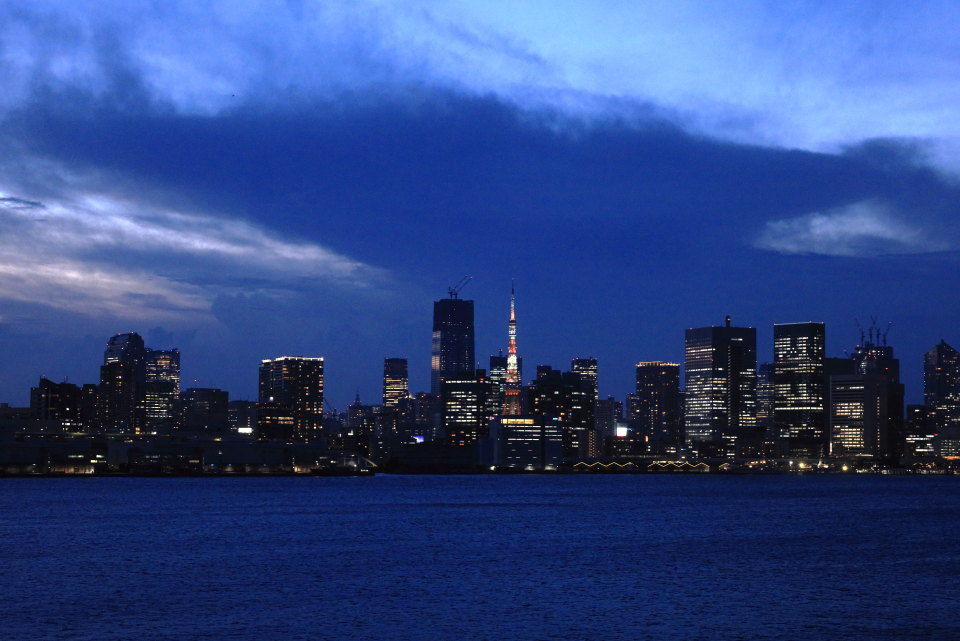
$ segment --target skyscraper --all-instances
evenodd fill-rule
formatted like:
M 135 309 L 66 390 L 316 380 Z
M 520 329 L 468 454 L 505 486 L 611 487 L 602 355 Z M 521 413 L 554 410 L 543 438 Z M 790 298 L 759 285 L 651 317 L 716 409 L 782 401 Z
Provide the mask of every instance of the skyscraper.
M 383 381 L 382 403 L 384 407 L 397 407 L 402 400 L 409 398 L 408 367 L 408 361 L 404 358 L 385 358 L 384 362 Z
M 758 365 L 757 376 L 757 428 L 766 431 L 769 437 L 774 438 L 780 437 L 774 432 L 773 425 L 774 397 L 774 363 L 766 362 Z
M 902 394 L 898 397 L 895 384 L 891 384 L 888 376 L 877 372 L 862 374 L 832 376 L 830 380 L 830 453 L 835 456 L 857 457 L 861 456 L 890 457 L 895 451 L 898 435 L 897 415 L 902 411 Z
M 175 392 L 180 393 L 181 373 L 181 361 L 179 349 L 163 350 L 148 349 L 145 353 L 145 375 L 147 382 L 168 382 L 172 384 Z
M 521 392 L 521 382 L 519 368 L 517 338 L 516 300 L 514 291 L 512 286 L 510 301 L 510 313 L 508 325 L 508 349 L 506 373 L 504 382 L 502 416 L 518 416 L 522 413 Z
M 530 414 L 543 416 L 549 419 L 559 421 L 564 430 L 564 455 L 568 457 L 587 456 L 596 456 L 600 445 L 595 428 L 594 411 L 593 386 L 591 381 L 580 374 L 573 372 L 562 372 L 547 366 L 537 366 L 537 377 L 528 389 Z
M 146 377 L 146 349 L 142 338 L 136 332 L 115 334 L 109 339 L 104 354 L 104 363 L 101 370 L 98 405 L 98 415 L 101 426 L 110 431 L 127 431 L 138 432 L 142 430 L 145 424 L 145 409 L 143 405 Z
M 819 456 L 826 452 L 828 444 L 826 405 L 827 390 L 824 374 L 825 350 L 825 324 L 817 322 L 774 324 L 774 372 L 773 376 L 774 396 L 773 420 L 775 433 L 782 439 L 786 439 L 790 453 L 794 455 Z
M 283 357 L 262 360 L 259 373 L 259 398 L 266 421 L 260 421 L 260 437 L 287 440 L 311 440 L 319 437 L 322 428 L 324 387 L 324 357 Z
M 740 437 L 747 436 L 756 428 L 756 333 L 754 328 L 732 326 L 728 315 L 724 325 L 685 330 L 685 372 L 686 386 L 685 409 L 685 425 L 687 441 L 692 444 L 707 442 L 723 443 L 731 452 Z
M 854 372 L 829 376 L 829 416 L 830 454 L 837 456 L 871 456 L 886 459 L 895 459 L 902 451 L 905 435 L 903 431 L 904 399 L 904 387 L 899 381 L 899 360 L 894 357 L 893 348 L 886 344 L 886 335 L 872 327 L 868 337 L 862 336 L 851 357 L 854 367 Z M 828 363 L 828 368 L 836 368 Z
M 458 299 L 455 289 L 451 289 L 451 297 L 434 302 L 431 368 L 431 394 L 439 395 L 441 380 L 473 372 L 475 368 L 474 315 L 474 301 Z
M 56 421 L 65 429 L 77 430 L 80 426 L 81 416 L 81 389 L 76 385 L 68 382 L 56 383 L 42 376 L 37 387 L 31 388 L 30 404 L 33 417 L 42 421 Z
M 497 404 L 499 397 L 497 385 L 487 377 L 485 370 L 480 369 L 471 374 L 462 374 L 456 377 L 444 378 L 441 385 L 441 400 L 442 422 L 446 437 L 450 444 L 460 446 L 473 445 L 478 439 L 487 435 L 489 422 L 499 411 Z
M 598 362 L 596 358 L 590 357 L 585 358 L 573 358 L 571 361 L 571 371 L 580 375 L 592 389 L 592 393 L 594 402 L 599 401 L 598 378 Z
M 942 340 L 924 355 L 924 401 L 928 408 L 930 425 L 936 431 L 941 431 L 952 426 L 960 426 L 960 352 Z
M 138 380 L 136 366 L 120 360 L 114 360 L 101 366 L 97 402 L 97 424 L 104 430 L 110 432 L 139 432 L 143 426 L 142 416 L 138 410 L 138 392 L 143 384 Z
M 679 364 L 659 361 L 637 363 L 635 373 L 635 392 L 631 400 L 631 413 L 630 420 L 635 430 L 647 440 L 675 446 L 682 444 L 682 435 L 679 430 L 680 423 Z
M 109 339 L 104 354 L 104 365 L 116 362 L 123 362 L 135 367 L 144 367 L 146 356 L 146 349 L 142 337 L 134 332 L 116 334 Z
M 178 349 L 166 350 L 156 350 L 148 349 L 145 353 L 145 381 L 141 402 L 146 423 L 154 423 L 173 420 L 174 416 L 174 406 L 179 396 L 181 379 L 180 366 L 180 353 Z
M 218 434 L 226 432 L 229 426 L 229 397 L 228 392 L 214 388 L 189 388 L 181 393 L 178 400 L 179 420 L 182 428 L 191 432 L 204 432 Z

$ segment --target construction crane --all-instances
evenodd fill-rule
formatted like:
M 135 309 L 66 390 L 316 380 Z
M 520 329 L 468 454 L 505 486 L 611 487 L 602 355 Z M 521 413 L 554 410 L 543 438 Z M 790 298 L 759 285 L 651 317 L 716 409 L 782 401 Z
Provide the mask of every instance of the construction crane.
M 453 299 L 457 299 L 460 292 L 473 278 L 473 277 L 469 275 L 465 275 L 457 284 L 453 286 L 448 288 L 449 297 Z

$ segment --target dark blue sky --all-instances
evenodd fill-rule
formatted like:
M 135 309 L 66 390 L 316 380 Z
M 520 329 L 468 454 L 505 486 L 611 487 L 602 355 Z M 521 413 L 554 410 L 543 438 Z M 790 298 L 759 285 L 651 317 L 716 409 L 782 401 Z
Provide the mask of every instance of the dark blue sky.
M 23 404 L 38 375 L 95 382 L 104 343 L 112 332 L 137 330 L 153 348 L 180 347 L 186 384 L 228 388 L 235 398 L 254 397 L 258 359 L 285 354 L 324 355 L 332 404 L 378 397 L 383 356 L 408 356 L 415 389 L 427 388 L 431 303 L 466 273 L 475 277 L 463 294 L 477 300 L 477 353 L 484 358 L 504 346 L 510 278 L 517 278 L 521 352 L 528 364 L 567 365 L 572 356 L 596 355 L 601 362 L 601 394 L 625 395 L 636 360 L 681 360 L 683 328 L 718 323 L 727 315 L 758 328 L 760 358 L 770 358 L 773 322 L 824 320 L 833 356 L 857 342 L 855 318 L 895 322 L 889 338 L 901 358 L 911 400 L 919 395 L 920 354 L 942 338 L 960 344 L 958 130 L 956 10 L 936 3 L 917 16 L 893 4 L 852 4 L 682 3 L 670 9 L 626 3 L 551 3 L 551 11 L 488 3 L 351 3 L 349 8 L 303 2 L 224 3 L 199 10 L 189 4 L 12 2 L 0 8 L 0 77 L 7 79 L 0 116 L 0 399 Z

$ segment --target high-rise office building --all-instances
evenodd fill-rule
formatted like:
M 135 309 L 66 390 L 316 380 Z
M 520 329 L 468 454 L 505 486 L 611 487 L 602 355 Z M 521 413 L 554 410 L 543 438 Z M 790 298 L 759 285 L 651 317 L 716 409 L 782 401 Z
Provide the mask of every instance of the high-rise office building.
M 230 425 L 229 416 L 229 396 L 227 391 L 214 388 L 188 388 L 179 395 L 178 406 L 179 421 L 182 429 L 191 432 L 203 432 L 215 434 L 221 434 L 227 431 Z
M 147 382 L 164 382 L 172 384 L 175 393 L 180 394 L 181 372 L 181 361 L 179 349 L 163 350 L 148 349 L 145 353 L 145 377 Z
M 438 396 L 424 392 L 418 392 L 412 397 L 410 411 L 412 423 L 410 435 L 418 440 L 424 440 L 428 441 L 436 439 L 439 435 L 441 410 Z
M 758 365 L 757 376 L 757 428 L 763 430 L 769 437 L 776 438 L 780 436 L 774 431 L 773 422 L 774 400 L 774 363 L 766 362 Z
M 891 383 L 889 377 L 877 372 L 863 374 L 843 375 L 830 377 L 830 453 L 835 456 L 858 457 L 862 456 L 889 457 L 896 453 L 898 434 L 898 416 L 902 411 L 902 386 Z
M 462 374 L 460 376 L 442 379 L 441 394 L 442 425 L 449 444 L 460 446 L 472 445 L 479 439 L 488 435 L 489 421 L 499 413 L 499 393 L 496 383 L 490 380 L 485 370 L 479 369 L 470 375 Z
M 104 354 L 104 365 L 116 362 L 121 362 L 131 365 L 134 369 L 145 367 L 146 349 L 142 337 L 134 332 L 116 334 L 109 339 Z
M 496 355 L 490 355 L 489 362 L 488 375 L 491 380 L 496 383 L 502 395 L 504 389 L 506 380 L 507 364 L 507 356 L 503 355 L 501 348 Z
M 85 384 L 81 387 L 80 394 L 80 422 L 84 431 L 91 431 L 99 428 L 99 389 L 97 384 Z
M 827 394 L 824 372 L 825 354 L 825 324 L 818 322 L 774 324 L 774 372 L 773 376 L 774 396 L 773 419 L 775 433 L 782 439 L 786 439 L 790 454 L 800 456 L 819 456 L 826 453 L 828 445 L 826 406 Z
M 537 377 L 528 389 L 530 414 L 545 417 L 559 422 L 564 429 L 564 455 L 568 457 L 595 456 L 599 454 L 600 441 L 595 428 L 595 406 L 593 394 L 593 382 L 579 373 L 560 371 L 548 366 L 537 366 Z
M 493 419 L 492 424 L 495 437 L 495 450 L 494 463 L 499 467 L 512 470 L 541 471 L 558 469 L 563 460 L 563 429 L 558 421 L 542 416 L 519 415 L 521 416 L 500 416 Z
M 905 432 L 905 453 L 916 456 L 931 456 L 935 454 L 934 441 L 939 430 L 935 428 L 932 418 L 930 408 L 925 405 L 908 405 L 906 409 Z
M 166 350 L 156 350 L 148 349 L 145 353 L 145 381 L 140 401 L 146 424 L 156 424 L 173 420 L 175 412 L 174 408 L 180 392 L 180 353 L 178 349 Z
M 680 426 L 679 364 L 659 361 L 637 363 L 635 371 L 635 392 L 631 399 L 631 413 L 630 420 L 636 433 L 647 442 L 677 446 L 683 443 Z
M 852 354 L 853 372 L 829 376 L 829 452 L 836 456 L 868 456 L 886 459 L 895 459 L 902 453 L 905 437 L 903 427 L 904 405 L 904 387 L 899 381 L 900 363 L 894 356 L 893 348 L 886 344 L 886 336 L 871 327 L 869 340 L 861 340 Z M 830 362 L 835 359 L 827 359 L 827 368 L 835 371 L 838 367 Z M 882 340 L 883 344 L 874 343 L 874 338 Z
M 108 432 L 137 433 L 142 430 L 143 423 L 138 402 L 138 394 L 142 386 L 135 366 L 121 360 L 114 360 L 101 366 L 97 406 L 97 421 L 100 427 Z
M 402 400 L 410 398 L 408 376 L 408 361 L 404 358 L 385 358 L 384 363 L 382 402 L 383 406 L 394 408 L 398 406 Z
M 377 427 L 377 407 L 373 405 L 362 404 L 359 394 L 357 394 L 354 402 L 348 407 L 346 424 L 348 437 L 346 441 L 348 448 L 364 456 L 370 455 Z
M 685 428 L 687 441 L 692 444 L 708 442 L 721 443 L 727 448 L 728 453 L 734 451 L 737 440 L 754 432 L 756 423 L 756 328 L 732 326 L 728 316 L 724 326 L 687 329 L 685 335 Z
M 445 379 L 472 373 L 476 367 L 475 358 L 474 325 L 474 301 L 456 298 L 456 291 L 451 290 L 451 297 L 434 302 L 431 368 L 431 394 L 438 395 L 440 391 L 440 382 Z
M 261 362 L 259 376 L 259 399 L 265 420 L 258 419 L 259 434 L 261 438 L 288 440 L 312 440 L 320 436 L 323 422 L 324 374 L 324 357 L 296 357 L 284 356 L 272 359 L 265 359 Z
M 590 357 L 585 358 L 573 358 L 571 361 L 571 371 L 578 374 L 591 386 L 594 403 L 599 399 L 598 376 L 598 362 L 596 358 Z
M 108 341 L 101 370 L 98 407 L 99 421 L 105 429 L 111 431 L 132 432 L 139 433 L 145 426 L 145 416 L 144 397 L 146 377 L 146 350 L 142 337 L 134 332 L 113 335 Z
M 228 401 L 227 411 L 228 413 L 228 423 L 231 431 L 243 435 L 252 435 L 256 432 L 257 424 L 257 403 L 253 401 L 243 400 Z
M 37 387 L 31 388 L 30 405 L 33 417 L 42 421 L 58 422 L 65 429 L 79 429 L 81 422 L 81 389 L 76 385 L 68 382 L 56 383 L 42 376 Z
M 931 426 L 936 432 L 953 427 L 960 427 L 960 352 L 942 340 L 924 355 L 924 400 L 928 409 Z
M 597 403 L 595 409 L 594 424 L 597 431 L 601 438 L 605 438 L 614 434 L 617 423 L 622 422 L 622 403 L 618 402 L 614 397 L 610 396 L 605 399 L 600 399 Z

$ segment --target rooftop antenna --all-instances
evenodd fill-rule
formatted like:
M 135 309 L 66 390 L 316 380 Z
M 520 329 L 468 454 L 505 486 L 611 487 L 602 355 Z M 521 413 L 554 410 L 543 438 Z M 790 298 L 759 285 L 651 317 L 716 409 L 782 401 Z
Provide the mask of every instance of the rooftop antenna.
M 882 341 L 883 346 L 887 346 L 888 342 L 888 335 L 893 323 L 892 321 L 888 321 L 886 328 L 882 333 Z
M 859 342 L 862 346 L 865 342 L 865 335 L 864 330 L 858 318 L 854 318 L 854 321 L 860 335 Z
M 452 286 L 448 288 L 448 294 L 451 299 L 457 299 L 461 290 L 474 278 L 469 275 L 465 275 L 457 284 Z

